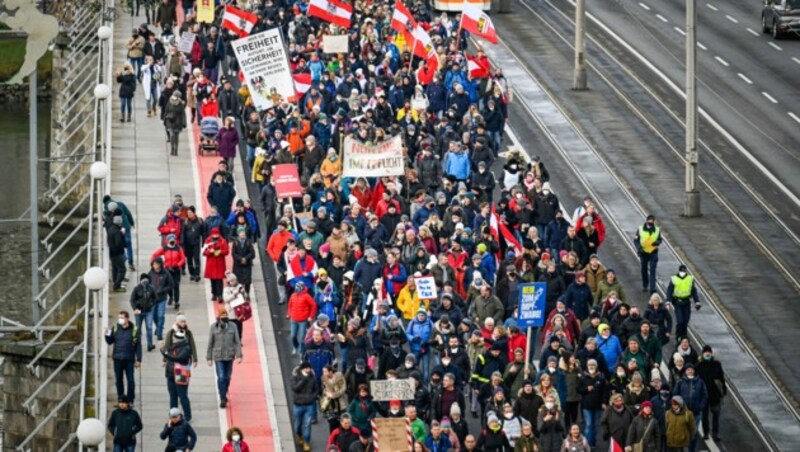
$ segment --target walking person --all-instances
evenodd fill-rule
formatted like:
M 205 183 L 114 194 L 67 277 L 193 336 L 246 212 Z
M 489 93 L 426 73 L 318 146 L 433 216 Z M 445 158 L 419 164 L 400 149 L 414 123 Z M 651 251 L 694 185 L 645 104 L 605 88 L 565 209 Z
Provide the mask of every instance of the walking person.
M 290 334 L 293 348 L 292 355 L 298 355 L 302 356 L 305 351 L 305 346 L 304 342 L 309 322 L 313 322 L 316 316 L 317 306 L 313 299 L 309 294 L 305 284 L 301 280 L 294 285 L 294 292 L 289 299 L 287 312 L 287 316 L 291 321 L 291 330 Z
M 139 284 L 133 290 L 131 294 L 130 303 L 134 311 L 136 328 L 141 332 L 141 327 L 144 322 L 146 329 L 147 352 L 151 351 L 156 347 L 153 343 L 154 317 L 154 309 L 157 302 L 157 296 L 155 288 L 151 283 L 149 274 L 143 272 L 139 278 Z
M 237 427 L 231 427 L 226 434 L 227 443 L 223 444 L 222 452 L 250 452 L 250 448 L 248 444 L 244 440 L 244 435 L 241 429 Z
M 129 320 L 129 313 L 123 310 L 119 312 L 117 323 L 111 329 L 107 328 L 105 332 L 105 340 L 107 344 L 114 346 L 112 357 L 113 358 L 117 397 L 127 396 L 132 404 L 135 399 L 135 388 L 134 369 L 139 368 L 142 358 L 142 353 L 138 328 Z
M 684 402 L 687 409 L 691 411 L 694 416 L 695 425 L 694 429 L 695 433 L 691 439 L 689 447 L 689 452 L 696 452 L 698 439 L 696 434 L 699 426 L 702 420 L 702 414 L 706 410 L 708 403 L 708 391 L 702 380 L 696 376 L 694 365 L 690 363 L 686 363 L 684 370 L 684 377 L 675 383 L 672 394 L 680 396 Z
M 723 398 L 727 395 L 727 390 L 723 368 L 721 363 L 715 359 L 711 345 L 705 345 L 702 350 L 702 356 L 700 362 L 694 367 L 697 374 L 704 383 L 707 389 L 708 395 L 708 401 L 702 415 L 703 438 L 707 440 L 711 432 L 713 440 L 717 442 L 721 441 L 719 433 L 719 423 Z M 713 421 L 709 430 L 709 414 L 713 417 Z
M 126 43 L 128 63 L 134 70 L 135 67 L 135 78 L 138 79 L 140 75 L 142 66 L 144 59 L 145 38 L 140 33 L 138 28 L 133 28 L 132 35 Z
M 165 320 L 167 300 L 172 291 L 173 282 L 170 273 L 164 268 L 163 261 L 160 257 L 155 259 L 151 263 L 151 268 L 148 274 L 150 282 L 155 290 L 156 294 L 156 303 L 154 309 L 154 317 L 156 328 L 156 337 L 158 341 L 163 341 L 163 332 Z
M 187 336 L 187 330 L 179 325 L 177 321 L 175 326 L 167 335 L 168 340 L 161 352 L 165 362 L 165 375 L 170 402 L 170 408 L 177 408 L 179 400 L 187 422 L 191 422 L 192 416 L 191 404 L 189 399 L 188 393 L 192 370 L 196 361 L 196 351 L 193 336 L 191 342 Z M 184 327 L 186 322 L 185 315 L 182 321 Z
M 319 384 L 316 377 L 313 372 L 311 364 L 307 362 L 303 362 L 300 366 L 293 371 L 292 379 L 293 405 L 294 430 L 297 444 L 306 452 L 311 452 L 311 430 L 313 421 L 316 416 L 316 408 L 317 398 L 319 394 Z
M 667 303 L 673 307 L 675 314 L 676 330 L 675 337 L 680 338 L 687 337 L 689 323 L 691 315 L 691 305 L 693 300 L 695 309 L 699 310 L 701 306 L 699 300 L 693 277 L 687 273 L 687 267 L 683 264 L 679 266 L 678 273 L 671 277 L 667 290 Z
M 152 254 L 151 260 L 161 258 L 167 271 L 170 275 L 173 283 L 171 292 L 169 295 L 168 305 L 173 305 L 177 311 L 180 307 L 180 283 L 182 270 L 186 260 L 183 249 L 178 242 L 176 234 L 169 234 L 166 238 L 166 243 Z
M 111 223 L 106 228 L 106 232 L 109 257 L 112 269 L 113 292 L 125 292 L 126 288 L 123 283 L 126 274 L 125 261 L 125 231 L 123 227 L 123 220 L 122 216 L 114 216 Z
M 206 258 L 206 263 L 204 277 L 210 280 L 212 297 L 213 302 L 222 300 L 223 290 L 223 281 L 225 277 L 226 269 L 225 257 L 229 254 L 229 248 L 228 243 L 221 235 L 220 228 L 212 228 L 209 236 L 206 240 L 202 249 L 202 253 Z
M 670 410 L 666 414 L 666 452 L 686 452 L 691 444 L 696 432 L 696 425 L 693 413 L 689 409 L 685 407 L 683 397 L 676 395 L 672 397 Z
M 174 156 L 178 156 L 179 140 L 179 136 L 182 130 L 186 128 L 185 105 L 179 90 L 175 90 L 167 101 L 163 111 L 163 120 L 167 135 L 167 139 L 170 144 L 170 155 Z
M 662 442 L 661 438 L 662 434 L 658 420 L 654 416 L 653 404 L 648 400 L 641 404 L 640 410 L 639 414 L 635 417 L 628 431 L 627 440 L 626 452 L 647 451 L 658 451 L 661 447 Z
M 128 122 L 131 122 L 132 106 L 132 100 L 135 93 L 138 75 L 134 71 L 133 67 L 130 63 L 126 63 L 122 70 L 115 71 L 116 81 L 120 84 L 119 93 L 121 113 L 120 122 L 125 122 L 126 118 Z
M 634 242 L 640 259 L 642 282 L 642 288 L 643 292 L 656 293 L 656 273 L 658 261 L 658 250 L 662 240 L 660 233 L 660 229 L 655 223 L 655 217 L 652 215 L 648 215 L 644 224 L 639 227 L 634 238 Z
M 165 79 L 165 69 L 153 55 L 146 55 L 144 58 L 144 64 L 141 69 L 141 78 L 147 110 L 147 117 L 152 117 L 157 115 L 157 111 L 158 101 L 160 97 L 162 88 L 162 83 Z
M 123 221 L 122 226 L 126 232 L 125 235 L 126 257 L 129 271 L 136 271 L 133 259 L 134 259 L 132 244 L 132 230 L 135 224 L 134 219 L 129 209 L 123 202 L 112 199 L 110 195 L 104 195 L 103 202 L 106 210 L 104 215 L 107 215 L 108 221 L 104 220 L 105 225 L 112 221 L 109 220 L 115 216 L 121 216 Z
M 140 415 L 131 406 L 131 400 L 124 395 L 118 398 L 118 403 L 117 408 L 113 410 L 109 418 L 107 425 L 108 430 L 113 437 L 113 452 L 136 452 L 136 435 L 143 430 L 143 426 Z
M 218 131 L 217 140 L 219 144 L 219 156 L 227 161 L 227 165 L 230 171 L 232 171 L 235 158 L 238 152 L 239 140 L 239 135 L 235 123 L 235 119 L 233 116 L 225 117 L 223 127 Z
M 200 259 L 200 251 L 204 236 L 206 235 L 206 228 L 204 220 L 196 214 L 196 210 L 195 206 L 189 206 L 187 210 L 187 218 L 184 224 L 182 236 L 182 244 L 188 270 L 190 281 L 198 282 L 201 280 L 200 275 L 201 266 Z
M 256 256 L 252 240 L 247 237 L 247 230 L 244 228 L 239 228 L 236 237 L 232 243 L 233 273 L 238 281 L 243 287 L 246 298 L 250 299 L 250 290 L 252 282 L 252 270 L 253 262 Z
M 179 408 L 171 408 L 169 411 L 169 419 L 160 434 L 160 438 L 168 441 L 165 452 L 189 452 L 194 449 L 197 439 L 196 433 L 189 422 L 184 419 Z
M 210 326 L 209 335 L 209 340 L 206 357 L 207 363 L 209 367 L 214 363 L 216 368 L 217 380 L 217 388 L 220 400 L 220 408 L 226 408 L 228 400 L 227 396 L 233 369 L 233 363 L 235 358 L 238 364 L 242 362 L 242 351 L 239 336 L 234 326 L 230 324 L 227 311 L 224 307 L 219 309 L 218 314 L 218 320 Z

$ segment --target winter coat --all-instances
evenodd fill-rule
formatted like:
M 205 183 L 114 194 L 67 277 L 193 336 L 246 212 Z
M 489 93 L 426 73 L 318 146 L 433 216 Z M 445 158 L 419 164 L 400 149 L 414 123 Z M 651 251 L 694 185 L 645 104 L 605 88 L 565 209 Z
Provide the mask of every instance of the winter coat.
M 635 417 L 629 429 L 627 437 L 627 443 L 630 447 L 637 443 L 641 443 L 644 447 L 643 450 L 648 451 L 658 451 L 661 446 L 661 429 L 658 420 L 652 415 L 646 418 L 641 414 Z
M 335 357 L 332 344 L 323 340 L 320 344 L 318 344 L 312 340 L 312 341 L 306 343 L 306 350 L 303 356 L 303 360 L 309 362 L 312 368 L 314 375 L 318 382 L 321 382 L 323 368 L 333 363 Z
M 142 353 L 140 339 L 140 333 L 134 322 L 129 322 L 127 329 L 118 324 L 114 325 L 109 333 L 105 335 L 105 340 L 108 345 L 114 345 L 112 356 L 113 360 L 125 360 L 142 362 Z
M 136 75 L 131 72 L 124 72 L 116 77 L 117 82 L 120 83 L 119 94 L 119 98 L 133 98 L 136 88 L 137 82 Z
M 287 317 L 296 322 L 303 322 L 312 319 L 316 316 L 317 306 L 313 299 L 308 293 L 308 289 L 304 288 L 299 292 L 292 293 L 289 299 Z
M 718 405 L 727 393 L 725 378 L 721 363 L 713 359 L 708 361 L 701 359 L 699 363 L 694 366 L 698 377 L 705 383 L 708 395 L 708 403 L 712 406 Z
M 238 132 L 235 126 L 231 127 L 231 128 L 223 127 L 219 130 L 217 138 L 219 145 L 219 156 L 223 158 L 234 158 L 237 154 L 239 142 L 239 137 Z
M 166 379 L 174 379 L 175 375 L 174 370 L 175 362 L 184 365 L 190 365 L 193 361 L 193 353 L 192 344 L 186 339 L 178 341 L 173 337 L 168 347 L 165 346 L 166 351 L 161 352 L 166 364 L 164 367 Z
M 695 418 L 692 412 L 683 405 L 677 414 L 670 408 L 666 414 L 666 444 L 668 448 L 685 448 L 689 446 L 694 437 L 696 428 L 695 423 Z
M 307 406 L 316 402 L 319 392 L 319 384 L 317 378 L 312 374 L 305 376 L 296 368 L 292 376 L 292 390 L 294 397 L 294 405 Z
M 144 55 L 145 38 L 138 34 L 130 38 L 127 42 L 126 47 L 128 50 L 127 57 L 133 59 L 142 58 Z
M 180 131 L 186 128 L 185 107 L 185 103 L 179 98 L 173 97 L 171 96 L 162 111 L 162 116 L 166 129 L 173 131 Z
M 181 269 L 185 264 L 186 260 L 183 248 L 178 245 L 171 247 L 164 245 L 153 253 L 151 256 L 150 263 L 159 257 L 163 259 L 163 266 L 168 269 Z
M 216 240 L 210 235 L 206 240 L 203 250 L 203 254 L 206 258 L 206 263 L 204 275 L 205 278 L 215 280 L 221 280 L 225 278 L 226 266 L 225 258 L 229 253 L 229 249 L 227 241 L 221 237 Z
M 251 284 L 252 280 L 252 271 L 253 261 L 255 258 L 255 251 L 252 243 L 249 239 L 245 239 L 242 243 L 239 239 L 233 239 L 232 245 L 233 272 L 240 284 L 245 285 Z
M 613 437 L 616 442 L 623 447 L 626 445 L 628 428 L 633 420 L 634 416 L 624 404 L 620 412 L 611 405 L 603 414 L 601 420 L 601 425 L 604 439 Z
M 505 314 L 505 309 L 501 301 L 494 295 L 490 295 L 488 299 L 481 296 L 476 296 L 471 307 L 471 315 L 473 318 L 477 318 L 477 324 L 482 326 L 486 318 L 491 317 L 494 319 L 496 325 L 501 325 Z
M 108 430 L 114 436 L 113 444 L 121 446 L 136 446 L 136 435 L 144 428 L 139 413 L 132 408 L 125 410 L 117 408 L 112 412 L 107 425 Z
M 445 164 L 445 174 L 452 176 L 457 180 L 461 181 L 469 179 L 471 168 L 468 152 L 449 152 Z
M 209 333 L 209 341 L 206 356 L 206 361 L 230 361 L 242 358 L 242 352 L 241 345 L 237 329 L 232 323 L 228 322 L 217 321 L 210 326 Z
M 537 422 L 537 426 L 540 433 L 539 435 L 540 451 L 545 452 L 559 452 L 566 431 L 564 426 L 563 413 L 560 412 L 549 421 L 545 421 L 544 418 L 548 411 L 544 407 L 538 412 Z
M 371 429 L 370 421 L 377 416 L 377 408 L 374 402 L 369 397 L 365 399 L 358 398 L 351 401 L 348 410 L 352 420 L 353 425 L 360 430 L 365 429 Z
M 194 450 L 197 439 L 196 433 L 190 424 L 185 419 L 181 418 L 176 425 L 170 426 L 166 423 L 160 435 L 161 440 L 168 440 L 168 445 L 174 447 L 179 450 L 188 449 Z
M 603 279 L 605 280 L 599 282 L 597 292 L 595 298 L 595 302 L 598 304 L 604 301 L 608 296 L 611 291 L 615 291 L 617 294 L 618 301 L 627 302 L 623 286 L 621 284 L 618 279 L 615 279 L 614 282 L 609 284 L 607 280 Z
M 406 334 L 410 346 L 411 352 L 415 354 L 426 353 L 430 350 L 429 343 L 431 341 L 433 330 L 433 323 L 426 317 L 424 321 L 420 322 L 416 316 L 411 320 L 407 327 Z
M 407 321 L 414 319 L 418 310 L 423 306 L 427 311 L 429 300 L 419 300 L 419 292 L 416 290 L 412 291 L 407 284 L 400 292 L 396 301 L 396 307 L 401 314 L 403 319 Z
M 673 395 L 678 395 L 682 397 L 686 407 L 694 413 L 701 413 L 706 407 L 709 400 L 708 391 L 704 382 L 697 376 L 691 379 L 685 377 L 678 381 L 673 388 Z
M 622 353 L 622 348 L 618 338 L 612 334 L 605 340 L 599 333 L 595 338 L 597 342 L 597 348 L 603 355 L 606 361 L 608 367 L 607 372 L 613 373 L 614 369 L 619 357 Z
M 156 271 L 152 269 L 147 273 L 150 279 L 150 283 L 155 290 L 157 299 L 159 301 L 165 300 L 172 292 L 174 286 L 174 282 L 170 274 L 166 271 L 163 265 L 160 271 Z
M 329 410 L 339 414 L 348 408 L 347 387 L 346 382 L 342 373 L 337 371 L 333 374 L 333 378 L 329 379 L 322 379 L 321 383 L 322 387 L 322 393 L 320 399 L 321 406 L 327 403 L 327 410 L 323 410 L 324 413 Z M 332 397 L 328 398 L 326 394 L 328 391 L 332 393 Z
M 131 294 L 130 303 L 133 310 L 141 310 L 142 314 L 149 312 L 155 306 L 157 299 L 156 290 L 149 282 L 146 284 L 139 284 L 135 286 Z
M 589 284 L 579 284 L 576 282 L 572 282 L 567 288 L 566 292 L 558 298 L 566 304 L 567 308 L 572 310 L 577 318 L 582 320 L 588 318 L 593 304 L 593 299 L 591 290 Z
M 209 186 L 207 194 L 207 199 L 210 205 L 215 206 L 222 217 L 225 218 L 229 215 L 232 203 L 236 195 L 236 191 L 233 185 L 227 182 L 218 183 L 214 180 Z
M 603 374 L 599 372 L 599 364 L 598 371 L 593 376 L 586 372 L 582 373 L 578 381 L 578 393 L 582 395 L 581 402 L 582 409 L 597 411 L 602 409 L 602 405 L 607 402 L 607 395 L 606 380 Z
M 126 247 L 125 244 L 125 235 L 122 231 L 122 228 L 112 223 L 106 227 L 107 237 L 107 243 L 110 257 L 124 256 Z

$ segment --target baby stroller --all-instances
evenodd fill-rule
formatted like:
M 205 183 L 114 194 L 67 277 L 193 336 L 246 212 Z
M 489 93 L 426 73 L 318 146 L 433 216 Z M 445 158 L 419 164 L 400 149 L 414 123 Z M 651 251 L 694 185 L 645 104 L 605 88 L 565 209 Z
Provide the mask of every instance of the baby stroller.
M 218 147 L 217 137 L 220 127 L 219 121 L 216 117 L 208 116 L 201 120 L 200 127 L 200 137 L 198 147 L 198 154 L 201 156 L 211 152 L 218 153 L 219 145 Z

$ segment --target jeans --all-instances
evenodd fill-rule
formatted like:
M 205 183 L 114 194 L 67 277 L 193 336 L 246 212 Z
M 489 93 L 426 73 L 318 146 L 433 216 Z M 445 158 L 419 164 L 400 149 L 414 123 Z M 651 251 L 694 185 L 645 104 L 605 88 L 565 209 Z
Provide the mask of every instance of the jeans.
M 172 296 L 173 301 L 177 306 L 180 302 L 180 288 L 181 272 L 181 268 L 169 268 L 168 270 L 174 282 Z
M 154 308 L 149 311 L 143 312 L 135 316 L 135 320 L 137 329 L 141 334 L 142 329 L 141 328 L 143 322 L 146 328 L 146 341 L 148 346 L 152 346 L 153 342 L 154 311 Z
M 163 332 L 165 321 L 167 299 L 157 301 L 154 310 L 154 317 L 156 325 L 156 336 L 160 342 L 163 338 Z
M 113 452 L 136 452 L 136 445 L 134 444 L 132 445 L 124 446 L 118 445 L 114 445 L 113 448 Z
M 310 443 L 311 437 L 311 427 L 313 419 L 316 417 L 316 403 L 305 405 L 293 405 L 294 429 L 295 435 L 302 435 L 304 443 Z
M 689 452 L 696 452 L 698 448 L 698 441 L 700 437 L 699 431 L 702 421 L 703 417 L 702 412 L 698 412 L 700 413 L 695 414 L 695 434 L 692 439 L 688 448 Z
M 656 252 L 650 254 L 640 253 L 641 274 L 642 280 L 642 287 L 649 290 L 652 294 L 656 292 L 656 273 L 658 261 L 658 254 Z
M 423 381 L 428 381 L 430 374 L 430 354 L 427 350 L 425 353 L 417 352 L 414 353 L 420 368 L 421 374 Z
M 688 325 L 690 321 L 691 313 L 691 305 L 690 300 L 675 300 L 673 303 L 676 326 L 676 338 L 680 338 L 687 337 L 688 331 Z
M 127 262 L 130 266 L 134 264 L 133 256 L 132 240 L 131 235 L 126 233 L 125 235 L 126 255 Z
M 306 321 L 297 322 L 291 319 L 290 333 L 293 349 L 300 354 L 304 353 L 305 349 L 304 341 L 308 325 Z
M 167 386 L 170 402 L 170 408 L 174 408 L 178 407 L 178 401 L 180 401 L 181 409 L 182 407 L 184 417 L 186 421 L 191 421 L 192 417 L 191 404 L 188 395 L 188 391 L 189 385 L 179 385 L 175 383 L 174 378 L 166 378 L 167 382 Z
M 713 437 L 719 437 L 719 421 L 722 403 L 721 401 L 715 405 L 708 403 L 702 414 L 702 423 L 704 435 L 712 434 Z M 709 429 L 709 410 L 711 415 L 711 429 Z
M 129 119 L 131 117 L 132 109 L 132 98 L 124 97 L 120 97 L 121 116 L 123 120 L 126 116 L 126 112 Z
M 499 152 L 500 147 L 502 143 L 503 134 L 502 130 L 500 131 L 489 131 L 488 133 L 492 140 L 494 144 L 493 150 L 496 157 Z
M 246 147 L 247 148 L 247 152 L 246 159 L 249 165 L 249 169 L 251 169 L 255 159 L 255 147 L 248 144 Z
M 123 395 L 127 395 L 131 400 L 135 399 L 135 385 L 134 374 L 135 364 L 134 360 L 114 359 L 114 370 L 117 394 L 118 398 Z M 123 378 L 127 381 L 127 392 L 126 394 Z
M 186 261 L 188 269 L 190 276 L 199 277 L 200 273 L 201 266 L 200 261 L 200 243 L 196 244 L 190 244 L 184 245 L 184 252 L 186 256 Z
M 602 414 L 602 410 L 592 410 L 583 408 L 582 411 L 582 415 L 584 422 L 584 427 L 583 434 L 592 447 L 596 447 L 596 430 L 598 422 Z
M 125 259 L 124 253 L 116 256 L 110 256 L 110 259 L 112 268 L 112 272 L 113 288 L 117 289 L 121 287 L 124 280 L 126 274 Z
M 134 69 L 136 76 L 137 80 L 141 75 L 141 67 L 144 63 L 144 56 L 138 58 L 134 58 L 128 57 L 128 60 L 131 65 Z
M 223 400 L 227 400 L 227 396 L 233 369 L 233 360 L 229 360 L 227 361 L 215 361 L 215 365 L 217 376 L 217 384 L 219 396 Z

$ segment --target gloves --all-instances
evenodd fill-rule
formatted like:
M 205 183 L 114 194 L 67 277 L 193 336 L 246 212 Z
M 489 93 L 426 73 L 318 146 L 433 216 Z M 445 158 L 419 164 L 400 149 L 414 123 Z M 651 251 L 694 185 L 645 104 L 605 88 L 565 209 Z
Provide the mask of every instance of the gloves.
M 216 250 L 213 252 L 214 256 L 219 256 L 221 252 L 220 250 Z
M 701 307 L 700 303 L 695 303 L 695 305 L 694 305 L 696 310 L 698 311 L 702 308 Z

